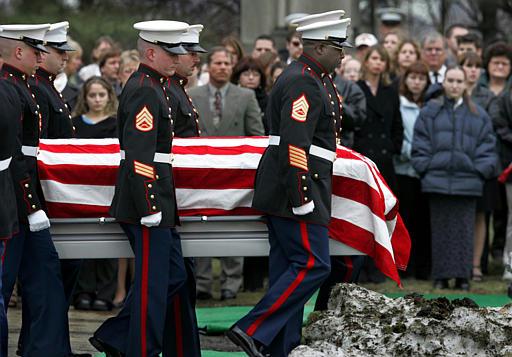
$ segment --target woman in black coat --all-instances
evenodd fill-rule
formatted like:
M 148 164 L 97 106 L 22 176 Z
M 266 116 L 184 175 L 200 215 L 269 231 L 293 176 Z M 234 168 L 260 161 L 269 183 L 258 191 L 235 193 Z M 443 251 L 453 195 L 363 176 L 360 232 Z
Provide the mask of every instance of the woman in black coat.
M 362 64 L 362 79 L 357 82 L 366 96 L 367 110 L 367 116 L 366 120 L 359 130 L 355 131 L 354 140 L 354 150 L 366 156 L 375 162 L 390 188 L 396 193 L 397 185 L 393 162 L 393 155 L 400 154 L 403 138 L 403 129 L 398 92 L 391 84 L 388 72 L 390 67 L 389 56 L 383 47 L 377 45 L 370 48 L 366 55 Z

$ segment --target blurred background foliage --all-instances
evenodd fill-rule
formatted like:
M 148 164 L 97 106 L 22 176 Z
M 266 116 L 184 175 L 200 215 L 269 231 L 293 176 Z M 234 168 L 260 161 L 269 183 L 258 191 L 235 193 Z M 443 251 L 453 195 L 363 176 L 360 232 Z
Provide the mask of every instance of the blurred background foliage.
M 0 24 L 29 23 L 52 23 L 66 20 L 70 22 L 70 36 L 80 43 L 84 50 L 83 59 L 86 64 L 90 61 L 89 55 L 96 39 L 103 35 L 109 35 L 125 49 L 135 48 L 137 34 L 131 25 L 139 21 L 160 19 L 184 21 L 192 24 L 201 23 L 206 27 L 201 36 L 201 41 L 207 48 L 219 43 L 222 37 L 232 34 L 238 35 L 240 28 L 240 0 L 174 0 L 170 1 L 160 0 L 64 0 L 43 1 L 24 0 L 0 0 Z

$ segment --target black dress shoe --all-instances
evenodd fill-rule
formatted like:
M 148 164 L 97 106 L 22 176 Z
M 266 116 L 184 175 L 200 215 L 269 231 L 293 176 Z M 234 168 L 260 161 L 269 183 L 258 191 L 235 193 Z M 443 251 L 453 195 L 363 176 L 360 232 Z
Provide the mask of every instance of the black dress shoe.
M 260 343 L 248 335 L 238 327 L 236 325 L 226 332 L 226 337 L 230 340 L 236 345 L 243 349 L 250 357 L 270 357 L 269 353 L 265 351 L 265 346 Z
M 207 292 L 203 292 L 199 291 L 196 295 L 197 300 L 208 300 L 212 299 L 212 297 L 211 293 Z
M 470 287 L 469 280 L 465 278 L 457 278 L 455 284 L 455 288 L 458 289 L 466 291 L 470 291 Z
M 434 285 L 433 285 L 435 289 L 448 289 L 449 287 L 448 279 L 437 279 L 434 281 Z
M 121 357 L 125 356 L 125 354 L 120 352 L 112 346 L 99 339 L 98 338 L 93 336 L 89 338 L 89 340 L 90 344 L 100 352 L 104 352 L 106 356 L 107 357 Z
M 112 304 L 109 302 L 101 299 L 97 299 L 92 303 L 91 308 L 92 310 L 99 311 L 108 311 L 112 310 Z
M 235 299 L 237 294 L 229 290 L 222 290 L 221 295 L 221 296 L 220 300 L 222 301 L 226 300 Z
M 90 298 L 89 294 L 79 294 L 77 298 L 75 299 L 74 306 L 76 310 L 90 310 L 91 308 L 91 296 Z
M 92 357 L 92 355 L 88 353 L 71 353 L 66 357 Z

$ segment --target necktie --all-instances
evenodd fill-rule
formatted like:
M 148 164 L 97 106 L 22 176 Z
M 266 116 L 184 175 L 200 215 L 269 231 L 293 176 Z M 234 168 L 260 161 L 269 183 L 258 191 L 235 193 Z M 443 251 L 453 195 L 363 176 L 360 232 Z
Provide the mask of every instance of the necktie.
M 434 83 L 439 83 L 439 73 L 437 72 L 433 72 L 434 79 Z
M 222 115 L 222 98 L 221 94 L 219 90 L 218 89 L 215 93 L 214 108 L 214 116 L 213 121 L 215 126 L 218 126 L 220 122 Z

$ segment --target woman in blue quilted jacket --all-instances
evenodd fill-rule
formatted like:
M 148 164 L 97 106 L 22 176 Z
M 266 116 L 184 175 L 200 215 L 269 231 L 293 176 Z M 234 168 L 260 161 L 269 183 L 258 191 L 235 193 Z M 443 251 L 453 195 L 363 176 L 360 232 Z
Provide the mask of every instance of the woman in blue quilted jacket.
M 444 289 L 449 287 L 449 280 L 455 277 L 455 288 L 469 291 L 469 280 L 472 268 L 472 262 L 476 201 L 482 194 L 483 182 L 495 174 L 497 163 L 497 155 L 495 151 L 495 138 L 490 118 L 483 109 L 473 102 L 466 92 L 466 76 L 464 70 L 457 66 L 448 69 L 443 82 L 443 96 L 429 102 L 421 111 L 415 125 L 412 149 L 412 165 L 421 177 L 422 192 L 428 193 L 431 217 L 432 251 L 432 275 L 434 279 L 434 287 Z

